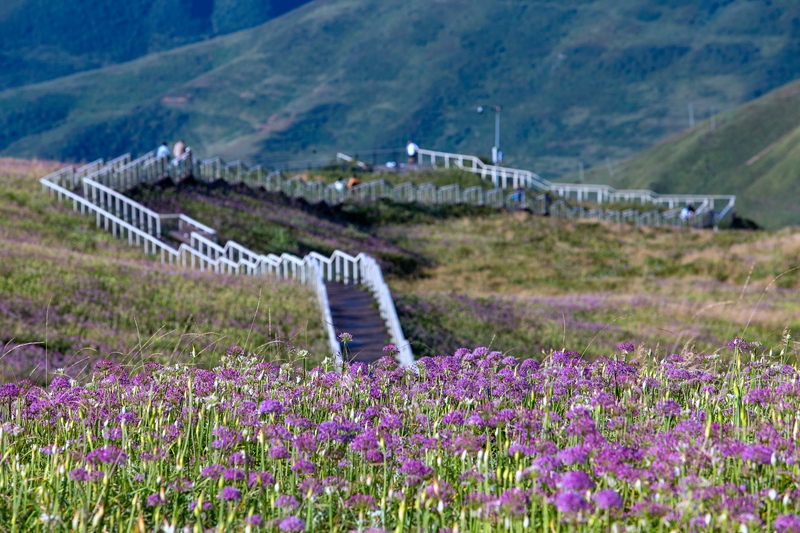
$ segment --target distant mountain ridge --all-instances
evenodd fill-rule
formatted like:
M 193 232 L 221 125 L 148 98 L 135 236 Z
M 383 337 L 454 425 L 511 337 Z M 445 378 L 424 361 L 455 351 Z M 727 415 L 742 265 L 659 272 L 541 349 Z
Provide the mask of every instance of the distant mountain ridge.
M 169 49 L 258 25 L 304 4 L 310 0 L 13 0 L 4 0 L 0 12 L 0 89 L 34 83 L 116 63 L 129 61 L 150 53 Z
M 738 106 L 800 76 L 800 3 L 789 0 L 541 0 L 497 3 L 478 0 L 381 2 L 377 0 L 315 0 L 260 26 L 89 72 L 0 92 L 0 154 L 81 160 L 152 149 L 161 139 L 185 138 L 197 153 L 244 159 L 254 163 L 296 159 L 319 154 L 403 145 L 411 137 L 421 146 L 487 156 L 493 141 L 494 117 L 474 112 L 477 106 L 501 105 L 501 144 L 508 165 L 528 168 L 550 179 L 576 171 L 580 160 L 589 168 L 630 157 L 688 126 L 688 107 L 691 102 L 697 122 Z

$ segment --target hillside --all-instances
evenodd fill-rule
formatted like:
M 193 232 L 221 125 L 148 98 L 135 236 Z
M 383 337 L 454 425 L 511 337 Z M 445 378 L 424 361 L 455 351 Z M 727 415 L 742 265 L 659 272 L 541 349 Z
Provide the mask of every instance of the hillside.
M 312 249 L 370 253 L 380 261 L 393 294 L 403 330 L 417 356 L 450 353 L 460 347 L 490 346 L 525 358 L 562 348 L 582 350 L 591 344 L 600 354 L 615 348 L 623 338 L 645 343 L 667 353 L 677 352 L 689 341 L 702 350 L 716 350 L 734 336 L 744 334 L 768 344 L 778 342 L 784 328 L 800 329 L 800 270 L 789 271 L 800 264 L 800 232 L 677 231 L 535 217 L 526 213 L 380 202 L 338 207 L 313 206 L 262 190 L 187 182 L 177 187 L 139 189 L 132 195 L 156 210 L 181 212 L 214 225 L 222 237 L 234 238 L 256 251 L 282 253 Z
M 316 296 L 305 287 L 273 279 L 223 276 L 164 266 L 95 227 L 93 218 L 74 213 L 69 206 L 59 205 L 42 191 L 37 179 L 58 165 L 0 159 L 0 340 L 0 381 L 27 378 L 39 380 L 63 367 L 75 378 L 99 360 L 109 359 L 135 368 L 148 361 L 189 362 L 194 349 L 198 355 L 195 362 L 206 365 L 217 360 L 231 344 L 245 345 L 269 357 L 287 358 L 294 355 L 293 350 L 307 349 L 321 355 L 326 349 Z
M 262 24 L 308 2 L 304 0 L 131 0 L 122 2 L 113 0 L 94 0 L 90 2 L 76 2 L 69 0 L 3 0 L 0 11 L 0 89 L 26 85 L 134 59 L 150 53 L 165 50 Z
M 800 195 L 800 81 L 780 88 L 750 103 L 717 116 L 713 129 L 709 119 L 630 160 L 614 166 L 614 175 L 610 176 L 607 169 L 595 169 L 585 174 L 585 181 L 610 183 L 616 187 L 649 188 L 658 192 L 689 193 L 709 192 L 737 194 L 736 212 L 766 227 L 775 228 L 787 225 L 800 225 L 800 206 L 796 200 Z
M 261 26 L 122 64 L 0 93 L 0 150 L 6 154 L 80 160 L 148 150 L 163 138 L 184 138 L 198 153 L 265 162 L 350 150 L 402 145 L 410 136 L 423 146 L 487 155 L 492 144 L 493 118 L 475 113 L 477 105 L 503 105 L 501 143 L 509 164 L 531 168 L 550 178 L 575 170 L 580 159 L 590 165 L 625 158 L 686 127 L 690 101 L 698 118 L 734 107 L 800 76 L 800 4 L 791 0 L 760 2 L 745 0 L 572 0 L 561 2 L 496 3 L 471 0 L 457 3 L 414 0 L 400 3 L 371 0 L 317 0 Z

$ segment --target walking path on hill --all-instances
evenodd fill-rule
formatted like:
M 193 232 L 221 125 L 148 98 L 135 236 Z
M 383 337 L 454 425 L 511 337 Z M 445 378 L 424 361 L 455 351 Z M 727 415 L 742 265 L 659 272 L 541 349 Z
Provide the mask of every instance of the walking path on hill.
M 356 256 L 337 250 L 329 257 L 313 252 L 302 258 L 287 254 L 258 254 L 232 241 L 222 246 L 216 242 L 217 234 L 215 230 L 185 215 L 158 213 L 127 197 L 123 192 L 144 183 L 154 183 L 168 177 L 177 182 L 191 174 L 196 164 L 186 158 L 172 161 L 166 156 L 159 158 L 150 153 L 132 162 L 129 154 L 106 163 L 99 160 L 77 169 L 71 166 L 40 179 L 43 186 L 61 200 L 71 201 L 75 210 L 95 216 L 98 226 L 120 238 L 127 238 L 130 245 L 142 246 L 145 252 L 160 256 L 162 262 L 228 274 L 269 275 L 297 280 L 310 286 L 317 294 L 322 314 L 322 319 L 337 366 L 341 364 L 342 350 L 334 329 L 354 335 L 354 342 L 349 343 L 348 350 L 356 361 L 373 362 L 382 356 L 382 348 L 389 341 L 398 347 L 397 360 L 403 366 L 414 366 L 413 355 L 402 331 L 391 294 L 377 262 L 363 253 Z M 332 308 L 328 295 L 329 287 L 335 301 Z
M 371 295 L 364 290 L 354 285 L 334 282 L 326 282 L 326 286 L 334 328 L 338 336 L 344 333 L 349 333 L 353 336 L 353 340 L 347 343 L 346 348 L 342 352 L 344 359 L 348 361 L 371 363 L 383 357 L 383 348 L 388 342 L 386 327 Z

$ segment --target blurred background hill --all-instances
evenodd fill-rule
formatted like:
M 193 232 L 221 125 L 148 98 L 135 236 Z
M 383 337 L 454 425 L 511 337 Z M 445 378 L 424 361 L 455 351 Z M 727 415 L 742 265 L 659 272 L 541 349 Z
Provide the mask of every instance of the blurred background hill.
M 740 215 L 754 219 L 761 225 L 771 228 L 800 223 L 800 206 L 796 200 L 800 195 L 800 81 L 786 85 L 754 101 L 715 117 L 714 122 L 705 120 L 629 160 L 606 167 L 596 167 L 585 173 L 584 180 L 589 183 L 608 183 L 620 188 L 647 188 L 660 192 L 695 193 L 728 190 L 738 194 L 736 210 Z M 579 176 L 571 175 L 569 181 L 579 181 Z
M 666 191 L 751 194 L 749 177 L 730 178 L 728 171 L 736 161 L 718 165 L 720 172 L 700 174 L 694 165 L 675 178 L 675 168 L 648 169 L 622 179 L 615 165 L 690 127 L 690 105 L 697 125 L 715 114 L 723 124 L 725 113 L 800 77 L 800 3 L 790 0 L 691 0 L 439 1 L 316 0 L 310 3 L 244 0 L 94 2 L 91 8 L 32 0 L 15 0 L 0 7 L 0 51 L 5 56 L 0 95 L 0 154 L 76 161 L 152 149 L 160 140 L 182 137 L 200 154 L 267 163 L 363 149 L 396 147 L 411 138 L 424 147 L 487 155 L 493 143 L 493 117 L 474 112 L 478 105 L 502 105 L 502 145 L 509 165 L 530 168 L 551 179 L 576 174 L 579 164 L 605 172 L 608 183 L 642 183 Z M 771 226 L 799 221 L 792 211 L 773 218 L 773 202 L 760 187 L 741 207 L 747 214 Z M 785 133 L 797 122 L 792 114 L 780 118 Z
M 0 88 L 14 87 L 47 80 L 134 59 L 148 54 L 256 26 L 308 2 L 308 0 L 86 0 L 4 0 L 0 8 Z

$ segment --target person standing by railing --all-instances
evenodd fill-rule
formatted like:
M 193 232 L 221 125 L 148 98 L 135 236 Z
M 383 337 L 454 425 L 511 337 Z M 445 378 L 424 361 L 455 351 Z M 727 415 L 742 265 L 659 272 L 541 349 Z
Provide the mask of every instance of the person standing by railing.
M 170 152 L 168 144 L 165 140 L 162 143 L 157 150 L 156 154 L 156 158 L 159 159 L 163 157 L 168 157 L 170 156 Z
M 410 140 L 407 142 L 407 146 L 408 164 L 416 164 L 417 162 L 419 147 Z
M 177 158 L 181 157 L 185 152 L 186 151 L 186 147 L 185 143 L 183 139 L 181 139 L 174 145 L 173 150 L 173 155 L 176 159 Z

